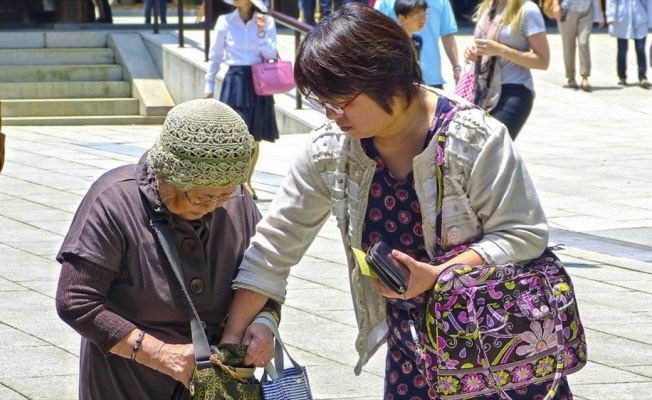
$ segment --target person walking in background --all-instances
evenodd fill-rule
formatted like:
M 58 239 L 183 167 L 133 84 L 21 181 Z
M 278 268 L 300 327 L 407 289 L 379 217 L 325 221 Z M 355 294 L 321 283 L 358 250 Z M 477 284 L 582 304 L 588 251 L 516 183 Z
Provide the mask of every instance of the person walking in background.
M 203 323 L 210 343 L 216 346 L 220 341 L 232 296 L 231 282 L 261 215 L 254 202 L 242 185 L 246 181 L 255 146 L 244 122 L 230 107 L 216 100 L 195 99 L 175 106 L 169 112 L 157 141 L 137 163 L 118 167 L 102 175 L 91 187 L 79 206 L 56 259 L 62 264 L 56 296 L 56 306 L 59 316 L 82 336 L 79 363 L 79 400 L 151 399 L 169 399 L 178 381 L 188 387 L 195 367 L 195 359 L 190 328 L 190 305 L 178 299 L 184 297 L 163 246 L 151 224 L 156 219 L 170 225 L 171 247 L 177 249 L 181 274 Z M 249 344 L 246 363 L 259 366 L 274 357 L 273 336 L 267 325 L 252 324 L 244 341 Z M 268 304 L 277 313 L 281 307 L 275 303 Z
M 428 15 L 426 23 L 420 34 L 423 44 L 420 60 L 425 84 L 437 88 L 443 88 L 445 81 L 442 74 L 441 56 L 439 42 L 441 40 L 446 54 L 452 66 L 455 83 L 459 80 L 461 71 L 456 42 L 454 34 L 457 33 L 457 26 L 449 0 L 427 0 L 428 10 Z M 377 0 L 373 7 L 391 18 L 398 19 L 393 8 L 395 0 Z
M 420 326 L 425 301 L 440 272 L 451 264 L 520 263 L 540 256 L 548 242 L 548 225 L 533 183 L 504 125 L 479 108 L 460 110 L 455 100 L 447 97 L 445 92 L 422 85 L 421 69 L 412 54 L 412 43 L 400 26 L 385 15 L 366 6 L 353 4 L 342 7 L 306 35 L 297 52 L 294 71 L 298 89 L 313 103 L 324 109 L 331 122 L 315 130 L 303 152 L 297 157 L 246 252 L 233 286 L 236 291 L 230 313 L 248 320 L 266 303 L 268 296 L 280 302 L 284 301 L 290 268 L 298 263 L 332 212 L 336 214 L 347 255 L 351 292 L 360 334 L 355 342 L 360 358 L 355 370 L 356 374 L 386 339 L 387 344 L 384 399 L 433 399 L 438 398 L 417 366 L 414 341 L 408 324 L 414 316 Z M 376 279 L 362 275 L 360 263 L 354 257 L 353 248 L 365 252 L 382 237 L 393 242 L 395 250 L 390 254 L 411 269 L 406 294 L 398 295 Z M 446 248 L 473 242 L 472 247 L 443 264 L 429 264 L 435 255 L 436 239 Z M 512 400 L 541 399 L 548 393 L 548 382 L 507 391 Z M 442 234 L 437 233 L 438 169 L 432 166 L 442 163 Z M 229 317 L 224 336 L 238 342 L 246 326 Z M 555 399 L 572 398 L 565 378 Z M 445 126 L 451 127 L 441 142 Z M 481 398 L 498 400 L 498 395 Z
M 543 15 L 535 2 L 519 0 L 484 0 L 478 10 L 478 21 L 475 32 L 475 42 L 465 50 L 465 62 L 475 62 L 476 97 L 474 102 L 491 112 L 492 116 L 506 125 L 511 137 L 515 140 L 531 113 L 535 94 L 531 69 L 547 69 L 550 62 L 550 52 Z
M 158 1 L 158 12 L 160 19 L 161 23 L 166 24 L 167 22 L 167 0 L 145 0 L 144 10 L 145 20 L 145 24 L 151 24 L 151 19 L 153 12 L 153 5 L 154 1 Z
M 314 26 L 316 23 L 315 16 L 315 12 L 316 0 L 300 0 L 299 4 L 303 15 L 303 19 L 305 23 Z M 332 11 L 333 0 L 319 0 L 319 7 L 320 19 L 327 17 Z
M 92 0 L 92 5 L 88 11 L 88 19 L 90 22 L 105 23 L 113 23 L 111 6 L 107 0 Z
M 267 8 L 261 0 L 223 0 L 227 3 L 237 7 L 232 13 L 218 17 L 215 29 L 215 37 L 209 53 L 209 62 L 205 79 L 204 98 L 211 98 L 214 94 L 215 78 L 223 61 L 229 67 L 221 87 L 220 100 L 235 109 L 243 118 L 256 142 L 256 152 L 252 161 L 251 171 L 246 183 L 247 190 L 257 199 L 251 180 L 259 154 L 261 140 L 274 142 L 279 136 L 275 113 L 273 96 L 260 96 L 255 93 L 250 65 L 277 58 L 277 36 L 275 22 L 267 13 Z
M 394 6 L 394 11 L 397 16 L 400 23 L 412 40 L 415 50 L 415 55 L 419 61 L 423 43 L 421 36 L 416 34 L 422 30 L 427 20 L 427 4 L 425 0 L 396 0 Z
M 652 0 L 606 0 L 606 17 L 610 34 L 617 38 L 617 44 L 618 48 L 617 57 L 617 62 L 618 84 L 624 86 L 627 84 L 627 62 L 628 40 L 633 39 L 635 47 L 638 69 L 638 78 L 640 87 L 647 89 L 650 87 L 647 77 L 647 68 L 645 52 L 645 42 L 652 19 Z
M 590 36 L 595 17 L 598 17 L 598 24 L 600 28 L 605 24 L 601 1 L 591 0 L 553 0 L 553 13 L 558 25 L 562 40 L 565 69 L 568 88 L 577 89 L 578 85 L 576 79 L 576 47 L 579 51 L 579 69 L 582 80 L 580 86 L 582 90 L 589 92 L 593 89 L 588 81 L 591 71 Z

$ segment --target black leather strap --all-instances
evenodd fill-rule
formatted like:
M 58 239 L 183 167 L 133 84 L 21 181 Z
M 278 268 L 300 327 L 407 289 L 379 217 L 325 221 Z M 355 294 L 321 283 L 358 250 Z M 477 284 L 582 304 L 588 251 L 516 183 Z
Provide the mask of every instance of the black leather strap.
M 186 288 L 183 280 L 183 276 L 177 250 L 174 244 L 174 236 L 166 218 L 161 215 L 156 215 L 150 206 L 148 201 L 145 196 L 141 193 L 145 208 L 150 218 L 150 223 L 155 232 L 164 251 L 189 305 L 190 309 L 189 315 L 190 319 L 192 338 L 197 368 L 200 369 L 209 368 L 213 365 L 210 360 L 210 347 L 200 318 Z

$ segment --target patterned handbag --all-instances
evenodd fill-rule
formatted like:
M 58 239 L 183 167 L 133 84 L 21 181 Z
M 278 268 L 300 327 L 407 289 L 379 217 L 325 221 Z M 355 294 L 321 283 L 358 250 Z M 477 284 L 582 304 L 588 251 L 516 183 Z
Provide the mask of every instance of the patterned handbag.
M 244 367 L 243 362 L 248 346 L 237 344 L 227 344 L 211 348 L 210 360 L 213 366 L 206 368 L 195 368 L 190 386 L 190 392 L 192 400 L 235 399 L 258 400 L 262 399 L 260 384 L 254 376 L 255 367 Z
M 493 394 L 509 399 L 505 391 L 521 386 L 553 380 L 553 384 L 544 399 L 548 400 L 554 397 L 562 377 L 581 369 L 587 362 L 586 340 L 571 280 L 563 265 L 550 248 L 546 250 L 539 258 L 525 265 L 452 265 L 441 273 L 428 299 L 425 317 L 419 335 L 420 346 L 416 349 L 418 365 L 431 387 L 442 399 L 455 400 Z M 459 246 L 444 254 L 437 240 L 438 263 L 442 263 L 465 251 L 469 245 Z M 439 206 L 443 197 L 441 179 L 443 157 L 438 157 Z M 441 209 L 438 205 L 436 225 L 440 238 L 442 230 Z M 442 153 L 447 127 L 440 129 L 439 152 Z

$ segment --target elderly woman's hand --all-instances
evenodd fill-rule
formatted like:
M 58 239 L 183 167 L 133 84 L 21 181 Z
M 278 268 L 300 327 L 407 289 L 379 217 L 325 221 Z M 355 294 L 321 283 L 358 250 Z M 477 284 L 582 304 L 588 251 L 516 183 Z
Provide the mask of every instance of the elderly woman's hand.
M 270 329 L 266 325 L 258 323 L 254 323 L 247 328 L 242 343 L 249 345 L 248 351 L 243 363 L 247 365 L 254 365 L 258 367 L 264 367 L 274 356 L 274 336 Z
M 188 388 L 195 368 L 195 360 L 193 344 L 162 344 L 159 349 L 152 357 L 151 362 L 156 370 L 170 376 L 183 383 L 186 388 Z

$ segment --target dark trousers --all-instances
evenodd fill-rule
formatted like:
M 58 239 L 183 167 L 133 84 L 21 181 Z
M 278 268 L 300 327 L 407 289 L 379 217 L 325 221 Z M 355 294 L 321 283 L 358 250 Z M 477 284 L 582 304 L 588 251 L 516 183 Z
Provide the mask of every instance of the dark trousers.
M 489 113 L 496 119 L 503 123 L 507 128 L 512 139 L 515 140 L 517 136 L 527 120 L 532 110 L 534 97 L 533 92 L 523 85 L 519 84 L 503 84 L 501 87 L 501 93 L 497 106 Z
M 625 80 L 627 77 L 627 61 L 626 63 L 628 48 L 628 39 L 618 39 L 617 66 L 617 70 L 619 78 Z M 645 53 L 645 46 L 646 38 L 644 37 L 640 39 L 634 39 L 638 68 L 638 77 L 639 81 L 647 78 L 646 75 L 647 69 Z
M 316 0 L 301 0 L 301 7 L 303 14 L 304 22 L 310 25 L 316 25 L 315 16 L 315 12 Z M 320 19 L 326 17 L 331 13 L 333 0 L 319 0 Z
M 108 0 L 102 0 L 102 3 L 105 14 L 105 18 L 103 21 L 97 20 L 97 22 L 104 22 L 111 23 L 113 22 L 112 17 L 112 10 Z M 91 22 L 96 21 L 95 12 L 95 7 L 94 3 L 90 0 L 87 1 L 88 5 L 85 17 L 87 22 Z
M 167 0 L 145 0 L 144 10 L 145 16 L 145 23 L 151 23 L 151 19 L 153 12 L 154 1 L 158 1 L 158 13 L 160 18 L 160 22 L 164 24 L 167 23 L 166 14 L 167 16 Z

